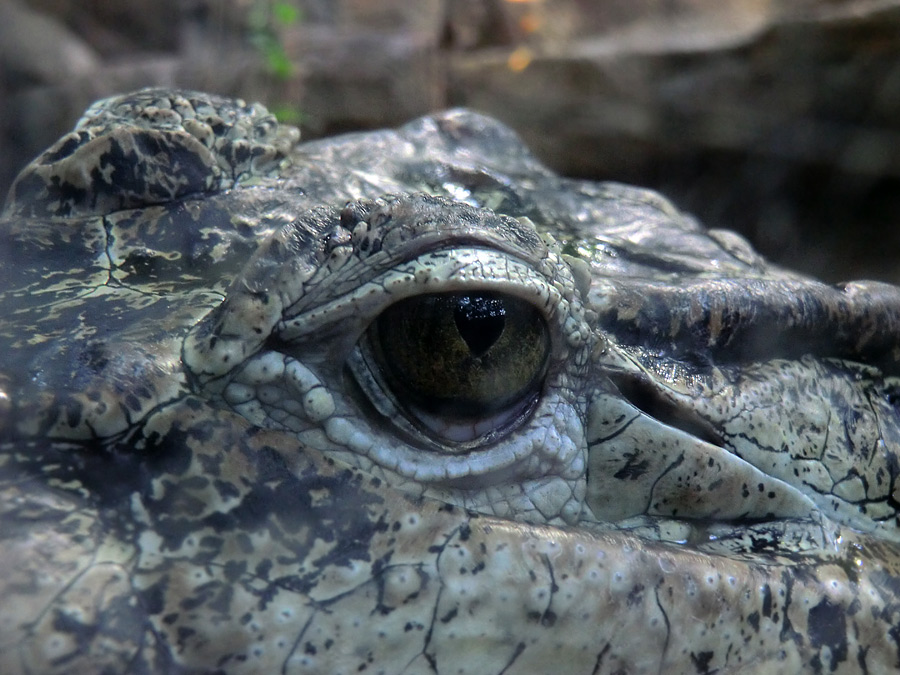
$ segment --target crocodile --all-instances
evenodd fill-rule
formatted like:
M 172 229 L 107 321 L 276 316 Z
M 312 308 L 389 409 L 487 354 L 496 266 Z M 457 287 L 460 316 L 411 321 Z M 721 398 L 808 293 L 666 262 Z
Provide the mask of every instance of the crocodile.
M 0 219 L 0 672 L 11 673 L 786 673 L 885 673 L 900 669 L 900 288 L 867 280 L 832 286 L 766 262 L 739 234 L 705 227 L 652 190 L 562 177 L 540 164 L 509 127 L 464 108 L 433 114 L 399 127 L 307 142 L 257 104 L 191 91 L 147 89 L 92 104 L 72 131 L 24 168 L 11 188 Z

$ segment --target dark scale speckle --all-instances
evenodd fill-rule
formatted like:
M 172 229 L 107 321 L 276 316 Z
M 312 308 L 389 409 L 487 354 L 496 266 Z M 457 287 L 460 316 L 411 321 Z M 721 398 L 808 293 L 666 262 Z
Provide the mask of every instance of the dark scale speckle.
M 630 589 L 627 599 L 627 604 L 630 606 L 634 606 L 639 604 L 643 602 L 643 595 L 645 588 L 643 584 L 637 584 Z
M 229 615 L 232 611 L 232 602 L 234 595 L 234 587 L 230 585 L 221 585 L 217 590 L 213 598 L 205 604 L 210 609 L 223 615 Z
M 177 630 L 177 640 L 179 644 L 183 646 L 185 642 L 196 634 L 196 630 L 185 626 L 180 626 Z
M 763 603 L 762 610 L 763 616 L 767 617 L 767 618 L 771 617 L 772 609 L 772 594 L 771 587 L 767 584 L 762 588 L 763 596 Z
M 709 667 L 709 665 L 715 655 L 713 651 L 706 651 L 694 654 L 696 653 L 691 652 L 690 657 L 698 675 L 706 675 L 712 672 Z
M 224 570 L 225 578 L 230 584 L 235 582 L 247 572 L 247 562 L 245 561 L 232 560 L 225 563 Z
M 85 131 L 80 133 L 72 133 L 63 138 L 62 141 L 56 149 L 45 153 L 38 159 L 42 164 L 49 165 L 66 158 L 73 154 L 77 148 L 81 147 L 90 137 Z
M 826 646 L 830 651 L 832 671 L 836 669 L 837 665 L 847 660 L 848 654 L 847 622 L 844 608 L 839 605 L 833 603 L 826 597 L 818 604 L 809 610 L 808 621 L 809 640 L 813 647 L 820 650 Z
M 164 599 L 167 588 L 167 578 L 162 578 L 156 583 L 148 588 L 143 590 L 140 595 L 141 601 L 147 612 L 152 615 L 160 614 L 165 609 Z
M 760 616 L 759 612 L 755 611 L 748 615 L 747 620 L 748 625 L 752 627 L 754 631 L 758 632 L 760 624 Z

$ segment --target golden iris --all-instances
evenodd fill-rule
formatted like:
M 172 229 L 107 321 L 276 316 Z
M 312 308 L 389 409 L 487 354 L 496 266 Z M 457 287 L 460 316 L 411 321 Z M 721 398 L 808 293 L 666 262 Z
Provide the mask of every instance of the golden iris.
M 401 402 L 417 406 L 432 413 L 468 418 L 475 418 L 507 407 L 537 391 L 545 374 L 550 350 L 549 332 L 543 316 L 532 304 L 514 297 L 490 292 L 455 292 L 415 296 L 398 302 L 386 309 L 369 329 L 374 351 L 387 385 Z

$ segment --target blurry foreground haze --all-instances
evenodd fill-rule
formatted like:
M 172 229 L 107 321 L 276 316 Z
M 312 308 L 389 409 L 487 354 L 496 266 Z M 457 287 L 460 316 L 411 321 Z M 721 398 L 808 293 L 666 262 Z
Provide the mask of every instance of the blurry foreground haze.
M 740 230 L 769 258 L 829 280 L 867 278 L 900 281 L 900 0 L 0 0 L 0 190 L 3 194 L 20 166 L 72 127 L 85 107 L 98 98 L 154 84 L 200 89 L 262 101 L 283 120 L 300 125 L 305 138 L 398 124 L 441 107 L 468 106 L 499 118 L 517 130 L 541 159 L 563 174 L 653 186 L 711 226 Z

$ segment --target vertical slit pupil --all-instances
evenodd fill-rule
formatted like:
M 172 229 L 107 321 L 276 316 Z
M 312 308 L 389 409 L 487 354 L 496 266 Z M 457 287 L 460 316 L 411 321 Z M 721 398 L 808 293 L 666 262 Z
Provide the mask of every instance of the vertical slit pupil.
M 502 299 L 489 294 L 480 294 L 476 295 L 462 295 L 457 297 L 454 309 L 454 317 L 457 330 L 475 357 L 479 357 L 486 353 L 500 337 L 504 330 L 506 310 Z

